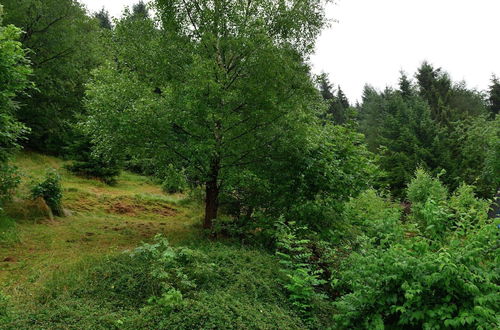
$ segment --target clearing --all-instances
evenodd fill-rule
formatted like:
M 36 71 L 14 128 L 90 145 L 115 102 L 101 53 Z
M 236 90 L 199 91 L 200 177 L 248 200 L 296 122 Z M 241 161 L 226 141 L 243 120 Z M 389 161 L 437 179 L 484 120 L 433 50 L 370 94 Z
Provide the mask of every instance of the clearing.
M 16 229 L 7 242 L 0 241 L 0 290 L 16 299 L 20 299 L 25 295 L 29 295 L 55 272 L 85 259 L 123 251 L 137 246 L 143 241 L 148 241 L 158 233 L 164 234 L 172 244 L 178 243 L 199 234 L 199 226 L 202 210 L 197 203 L 189 203 L 181 194 L 169 195 L 162 192 L 159 186 L 146 177 L 124 171 L 118 178 L 118 183 L 114 186 L 108 186 L 99 181 L 75 176 L 63 168 L 65 162 L 57 158 L 30 152 L 24 152 L 18 154 L 13 162 L 22 173 L 22 183 L 14 201 L 6 207 L 7 215 L 16 221 Z M 47 170 L 54 168 L 62 177 L 63 195 L 63 206 L 69 215 L 51 220 L 34 215 L 32 202 L 28 201 L 30 181 L 42 179 Z

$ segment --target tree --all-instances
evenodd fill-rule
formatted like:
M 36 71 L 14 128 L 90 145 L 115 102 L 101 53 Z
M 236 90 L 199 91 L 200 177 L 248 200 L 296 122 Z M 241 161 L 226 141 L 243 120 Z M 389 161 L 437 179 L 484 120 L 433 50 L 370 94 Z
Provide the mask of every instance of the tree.
M 21 137 L 27 133 L 27 128 L 14 117 L 19 108 L 19 104 L 15 101 L 15 97 L 24 91 L 29 85 L 28 77 L 31 73 L 31 69 L 24 50 L 19 40 L 21 34 L 21 30 L 12 25 L 5 26 L 2 24 L 3 12 L 3 8 L 0 4 L 0 202 L 7 197 L 10 190 L 16 185 L 16 181 L 12 174 L 12 168 L 6 165 L 13 151 L 19 147 L 19 141 Z
M 122 49 L 117 51 L 117 60 L 97 71 L 87 93 L 87 107 L 90 113 L 87 128 L 101 152 L 135 155 L 155 155 L 185 168 L 192 181 L 204 184 L 206 193 L 204 228 L 211 228 L 213 219 L 217 217 L 220 193 L 225 181 L 247 164 L 267 161 L 271 146 L 290 130 L 300 129 L 309 120 L 314 121 L 319 106 L 308 68 L 304 61 L 313 49 L 315 39 L 325 23 L 323 0 L 277 2 L 270 0 L 247 1 L 241 0 L 234 1 L 212 0 L 203 2 L 176 0 L 158 0 L 153 4 L 161 24 L 146 20 L 123 20 L 123 25 L 117 25 L 115 38 Z
M 327 104 L 326 116 L 336 124 L 340 125 L 346 123 L 348 115 L 348 110 L 350 107 L 349 101 L 343 92 L 340 85 L 335 93 L 333 86 L 330 82 L 328 77 L 324 72 L 317 77 L 317 83 L 320 93 Z
M 132 16 L 139 18 L 148 18 L 149 16 L 148 8 L 147 7 L 145 3 L 142 0 L 132 6 Z
M 94 14 L 94 16 L 98 21 L 101 28 L 110 30 L 112 29 L 112 25 L 110 15 L 109 17 L 109 12 L 103 7 L 102 9 Z
M 443 121 L 446 115 L 447 110 L 446 108 L 451 90 L 451 81 L 447 73 L 443 72 L 441 68 L 435 69 L 432 65 L 425 61 L 418 70 L 416 74 L 420 95 L 426 100 L 431 108 L 431 112 L 432 118 L 439 121 Z
M 489 90 L 489 109 L 493 117 L 500 113 L 500 82 L 494 74 L 491 80 L 491 84 Z
M 23 47 L 31 50 L 28 54 L 33 66 L 33 79 L 38 89 L 32 92 L 30 97 L 19 96 L 18 100 L 25 105 L 17 114 L 18 119 L 31 129 L 31 133 L 25 143 L 30 147 L 41 151 L 58 154 L 67 141 L 71 140 L 73 135 L 72 124 L 76 121 L 75 117 L 83 112 L 82 100 L 84 93 L 84 84 L 87 80 L 91 70 L 100 63 L 102 55 L 97 42 L 99 29 L 96 20 L 88 16 L 82 5 L 73 0 L 27 0 L 23 1 L 11 0 L 2 0 L 6 10 L 5 23 L 16 25 L 24 31 L 21 40 Z

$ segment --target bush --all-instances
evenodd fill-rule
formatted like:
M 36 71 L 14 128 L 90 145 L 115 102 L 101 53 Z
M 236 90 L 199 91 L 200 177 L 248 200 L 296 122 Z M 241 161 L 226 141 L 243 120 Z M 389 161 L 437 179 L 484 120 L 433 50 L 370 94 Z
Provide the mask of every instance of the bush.
M 407 195 L 411 205 L 411 212 L 410 217 L 415 223 L 419 225 L 421 232 L 425 234 L 427 238 L 438 240 L 442 239 L 446 231 L 452 228 L 451 214 L 448 207 L 447 202 L 448 192 L 446 188 L 439 180 L 439 178 L 435 178 L 422 169 L 417 169 L 415 176 L 408 185 L 407 191 Z
M 75 161 L 71 164 L 64 167 L 76 175 L 81 176 L 86 178 L 97 179 L 109 185 L 114 185 L 117 181 L 116 177 L 120 174 L 120 170 L 118 166 L 105 161 L 93 158 L 88 159 L 90 160 L 84 161 Z
M 492 329 L 498 325 L 498 303 L 499 285 L 497 245 L 497 228 L 492 224 L 488 224 L 470 236 L 465 242 L 458 239 L 453 241 L 450 245 L 434 251 L 426 240 L 413 239 L 403 244 L 396 244 L 387 250 L 372 249 L 359 253 L 354 253 L 344 262 L 335 282 L 341 296 L 335 303 L 338 313 L 335 317 L 338 328 L 351 328 L 382 329 L 388 327 L 430 329 L 449 328 Z
M 408 185 L 406 192 L 409 201 L 413 204 L 424 204 L 429 198 L 439 203 L 447 199 L 448 192 L 445 186 L 439 181 L 439 177 L 437 178 L 432 177 L 428 172 L 421 168 L 420 168 L 415 171 L 414 177 Z
M 31 190 L 31 197 L 34 199 L 42 197 L 52 211 L 54 215 L 59 216 L 63 216 L 62 201 L 62 194 L 61 179 L 59 175 L 56 171 L 52 170 L 47 173 L 44 181 L 37 183 L 33 183 Z
M 463 184 L 457 188 L 457 189 L 449 199 L 449 206 L 453 215 L 455 228 L 465 234 L 469 230 L 476 226 L 484 223 L 487 219 L 489 207 L 489 203 L 488 201 L 476 198 L 473 186 Z
M 183 171 L 178 170 L 171 164 L 169 164 L 163 175 L 162 190 L 166 193 L 176 193 L 183 192 L 187 187 L 187 181 Z
M 311 319 L 312 315 L 311 313 L 312 303 L 315 299 L 320 299 L 327 297 L 317 292 L 316 288 L 321 285 L 327 283 L 319 277 L 323 271 L 313 265 L 312 260 L 313 255 L 309 245 L 312 242 L 308 239 L 300 238 L 300 231 L 306 232 L 308 228 L 302 227 L 295 228 L 295 223 L 283 224 L 285 223 L 278 223 L 278 229 L 276 233 L 277 245 L 278 249 L 276 253 L 280 259 L 281 269 L 285 275 L 284 286 L 289 291 L 289 298 L 293 306 L 307 319 Z
M 351 225 L 350 231 L 354 234 L 362 233 L 368 237 L 376 247 L 380 245 L 385 246 L 394 242 L 402 239 L 403 235 L 403 229 L 400 221 L 402 214 L 402 210 L 400 206 L 391 201 L 389 197 L 384 197 L 379 194 L 373 189 L 368 189 L 355 198 L 353 198 L 346 204 L 343 216 L 344 222 Z
M 11 166 L 7 164 L 0 164 L 0 213 L 2 210 L 2 204 L 11 199 L 14 191 L 17 186 L 18 186 L 20 182 L 20 178 L 15 167 Z
M 114 159 L 106 159 L 101 153 L 93 153 L 94 146 L 87 135 L 81 132 L 75 132 L 77 134 L 70 140 L 72 141 L 65 151 L 68 157 L 73 160 L 73 162 L 65 166 L 66 169 L 78 176 L 93 179 L 97 179 L 109 185 L 116 184 L 116 178 L 120 173 L 120 168 L 118 162 Z

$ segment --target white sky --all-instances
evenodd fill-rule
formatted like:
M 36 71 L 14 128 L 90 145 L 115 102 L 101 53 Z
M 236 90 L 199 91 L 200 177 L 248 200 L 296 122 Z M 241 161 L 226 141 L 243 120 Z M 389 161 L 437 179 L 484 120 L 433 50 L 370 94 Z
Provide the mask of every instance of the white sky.
M 469 86 L 483 90 L 487 88 L 492 73 L 500 74 L 500 0 L 337 0 L 335 5 L 329 5 L 328 16 L 338 21 L 322 33 L 317 44 L 316 53 L 311 59 L 315 73 L 324 71 L 330 75 L 330 80 L 336 85 L 340 85 L 351 101 L 360 99 L 363 86 L 367 83 L 379 89 L 396 84 L 401 69 L 412 75 L 423 60 L 427 60 L 437 67 L 441 67 L 450 73 L 453 80 L 465 80 Z M 81 0 L 92 11 L 98 10 L 104 6 L 112 16 L 119 16 L 124 6 L 134 4 L 139 0 Z

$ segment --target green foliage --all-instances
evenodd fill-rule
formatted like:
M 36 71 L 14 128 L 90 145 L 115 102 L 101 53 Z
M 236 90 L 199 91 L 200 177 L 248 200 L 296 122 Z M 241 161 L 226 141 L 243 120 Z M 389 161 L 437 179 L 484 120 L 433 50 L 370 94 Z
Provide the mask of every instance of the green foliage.
M 19 242 L 20 240 L 17 230 L 15 221 L 4 215 L 0 213 L 0 246 L 8 246 Z
M 116 178 L 120 173 L 120 168 L 117 161 L 113 159 L 107 159 L 104 155 L 92 153 L 92 145 L 87 137 L 83 136 L 79 136 L 67 149 L 67 155 L 75 160 L 70 164 L 64 167 L 74 174 L 84 177 L 98 179 L 109 185 L 116 184 Z
M 489 105 L 489 109 L 491 113 L 492 116 L 498 115 L 500 112 L 500 83 L 499 79 L 495 76 L 493 76 L 491 80 L 491 84 L 489 90 L 489 99 L 488 97 Z
M 139 159 L 152 159 L 158 169 L 172 162 L 176 168 L 185 168 L 187 176 L 207 187 L 205 227 L 210 228 L 217 215 L 219 203 L 219 194 L 226 182 L 244 170 L 246 165 L 265 162 L 271 157 L 274 146 L 285 135 L 302 134 L 310 123 L 314 123 L 319 101 L 305 60 L 312 51 L 315 39 L 326 22 L 322 0 L 293 1 L 293 5 L 283 5 L 271 0 L 247 1 L 209 1 L 203 6 L 179 0 L 159 0 L 152 3 L 159 24 L 149 18 L 133 19 L 133 13 L 128 13 L 116 26 L 111 45 L 114 59 L 94 73 L 94 77 L 88 85 L 86 105 L 90 115 L 87 119 L 87 127 L 99 149 Z
M 0 213 L 2 210 L 2 204 L 11 199 L 15 188 L 19 185 L 20 181 L 20 177 L 15 167 L 9 165 L 4 163 L 0 163 Z
M 345 261 L 335 283 L 342 296 L 335 303 L 338 312 L 335 316 L 337 328 L 350 328 L 355 327 L 368 329 L 390 327 L 414 327 L 428 329 L 436 329 L 444 327 L 459 328 L 490 329 L 498 326 L 498 293 L 500 289 L 498 282 L 498 256 L 495 252 L 498 246 L 496 225 L 490 223 L 468 235 L 467 240 L 455 239 L 447 246 L 434 250 L 425 240 L 412 239 L 402 244 L 395 244 L 389 250 L 371 249 L 352 254 Z
M 5 23 L 13 24 L 24 31 L 21 37 L 23 47 L 31 50 L 28 54 L 34 68 L 32 78 L 37 88 L 30 91 L 30 96 L 24 95 L 16 99 L 24 105 L 17 113 L 16 117 L 32 130 L 25 143 L 33 148 L 50 153 L 61 154 L 65 145 L 74 139 L 73 126 L 76 120 L 77 115 L 83 113 L 82 99 L 84 92 L 84 84 L 87 80 L 91 70 L 101 62 L 103 55 L 102 47 L 99 43 L 99 28 L 97 22 L 86 14 L 84 7 L 78 1 L 68 0 L 25 0 L 21 2 L 14 0 L 1 0 L 5 10 Z
M 463 82 L 455 83 L 451 81 L 447 73 L 440 68 L 436 69 L 428 63 L 424 63 L 418 70 L 415 84 L 402 72 L 399 89 L 395 90 L 388 88 L 381 93 L 370 87 L 365 87 L 362 103 L 359 107 L 359 130 L 365 134 L 367 143 L 371 151 L 377 152 L 380 156 L 380 167 L 387 173 L 382 182 L 387 184 L 396 197 L 403 197 L 405 185 L 411 178 L 416 168 L 423 167 L 435 175 L 445 170 L 441 180 L 453 191 L 463 182 L 476 186 L 481 197 L 491 197 L 499 186 L 500 169 L 498 159 L 499 140 L 498 125 L 493 116 L 488 116 L 487 105 L 483 93 L 467 87 Z
M 368 189 L 355 198 L 353 198 L 346 204 L 343 216 L 344 222 L 350 226 L 349 231 L 356 235 L 362 233 L 368 237 L 375 246 L 386 246 L 401 240 L 403 236 L 403 229 L 400 221 L 402 214 L 401 207 L 387 197 L 382 196 L 373 189 Z
M 500 185 L 500 118 L 498 115 L 494 120 L 490 120 L 483 116 L 472 120 L 464 127 L 459 128 L 458 141 L 460 145 L 460 151 L 461 159 L 457 170 L 464 181 L 475 186 L 477 191 L 480 196 L 488 198 L 492 198 Z
M 169 164 L 164 172 L 162 186 L 162 190 L 167 193 L 176 193 L 183 192 L 187 187 L 187 181 L 183 171 L 178 170 L 171 164 Z
M 454 224 L 460 232 L 465 235 L 467 231 L 485 223 L 487 221 L 487 217 L 489 206 L 489 201 L 476 198 L 474 191 L 474 187 L 464 184 L 462 184 L 452 195 L 449 200 L 449 208 L 453 214 Z
M 420 168 L 415 171 L 414 178 L 409 182 L 407 189 L 407 196 L 409 201 L 413 204 L 421 204 L 425 203 L 429 198 L 437 202 L 441 202 L 445 201 L 448 195 L 448 191 L 446 187 L 444 187 L 439 178 L 435 178 L 431 176 L 428 172 L 421 168 Z
M 8 297 L 1 293 L 0 291 L 0 325 L 5 324 L 11 320 L 10 309 Z
M 52 211 L 54 215 L 59 216 L 63 216 L 64 214 L 62 208 L 62 194 L 61 179 L 58 173 L 54 170 L 47 172 L 44 181 L 36 183 L 36 182 L 33 183 L 31 189 L 31 197 L 34 199 L 42 197 Z
M 279 223 L 276 234 L 277 255 L 280 259 L 280 263 L 285 276 L 284 287 L 289 291 L 289 298 L 293 306 L 306 318 L 311 318 L 311 309 L 313 300 L 326 297 L 316 292 L 316 288 L 327 282 L 320 278 L 322 270 L 313 268 L 311 261 L 313 255 L 308 245 L 311 243 L 309 239 L 300 238 L 300 231 L 307 231 L 307 227 L 295 227 L 295 223 L 291 222 L 289 224 Z
M 323 73 L 317 77 L 317 82 L 319 90 L 323 98 L 327 104 L 326 114 L 322 116 L 326 119 L 332 120 L 336 124 L 341 125 L 347 123 L 351 119 L 349 110 L 350 106 L 349 102 L 339 85 L 336 95 L 334 93 L 333 86 L 331 85 L 327 75 Z
M 230 207 L 226 210 L 236 217 L 255 222 L 255 226 L 262 227 L 261 219 L 271 222 L 269 228 L 273 228 L 272 223 L 282 215 L 288 220 L 292 220 L 319 233 L 327 234 L 330 229 L 342 226 L 342 214 L 344 203 L 374 182 L 379 170 L 374 164 L 374 158 L 362 142 L 363 136 L 346 127 L 327 124 L 321 127 L 312 128 L 312 134 L 289 136 L 276 144 L 268 163 L 256 164 L 230 177 L 225 184 L 222 201 Z
M 406 191 L 411 205 L 411 212 L 404 225 L 399 222 L 400 211 L 398 207 L 369 190 L 349 202 L 344 215 L 353 220 L 354 232 L 359 237 L 337 258 L 338 262 L 332 264 L 332 284 L 338 298 L 334 301 L 335 313 L 335 328 L 347 329 L 352 328 L 376 329 L 391 328 L 421 328 L 425 329 L 460 328 L 489 329 L 498 325 L 498 294 L 500 289 L 498 271 L 498 220 L 492 221 L 487 219 L 488 202 L 475 197 L 473 187 L 463 184 L 449 198 L 447 190 L 439 179 L 418 168 Z M 412 222 L 416 223 L 420 231 L 412 229 Z
M 481 225 L 486 221 L 489 205 L 489 201 L 476 198 L 473 186 L 463 184 L 456 189 L 452 196 L 448 198 L 448 192 L 438 178 L 434 178 L 422 169 L 416 171 L 415 177 L 408 186 L 407 192 L 408 198 L 411 203 L 411 211 L 410 218 L 418 224 L 421 230 L 428 238 L 435 239 L 441 239 L 445 237 L 446 232 L 457 230 L 463 234 L 479 225 Z
M 3 26 L 3 8 L 0 4 L 0 213 L 2 210 L 2 204 L 11 197 L 13 191 L 20 181 L 14 167 L 8 165 L 7 163 L 12 153 L 19 148 L 19 142 L 22 136 L 27 133 L 26 127 L 16 120 L 15 116 L 18 105 L 14 98 L 24 91 L 29 85 L 28 80 L 31 70 L 29 63 L 25 56 L 25 52 L 21 44 L 18 40 L 21 34 L 21 30 L 11 25 Z
M 450 219 L 451 215 L 446 202 L 448 195 L 447 189 L 443 185 L 438 178 L 433 177 L 423 169 L 417 169 L 415 176 L 409 184 L 407 190 L 407 195 L 411 205 L 411 219 L 418 224 L 421 230 L 428 237 L 434 239 L 441 239 L 446 231 L 451 228 L 452 223 Z
M 275 257 L 263 251 L 208 242 L 189 247 L 171 247 L 164 238 L 157 237 L 154 242 L 140 246 L 132 251 L 84 264 L 73 270 L 59 273 L 48 283 L 38 300 L 39 304 L 35 309 L 16 314 L 15 319 L 6 326 L 38 329 L 55 327 L 105 329 L 192 329 L 196 328 L 213 329 L 240 329 L 259 328 L 302 329 L 306 326 L 295 313 L 277 279 L 281 277 Z

